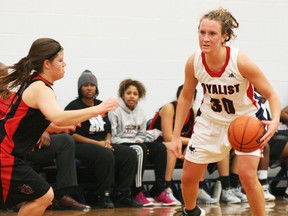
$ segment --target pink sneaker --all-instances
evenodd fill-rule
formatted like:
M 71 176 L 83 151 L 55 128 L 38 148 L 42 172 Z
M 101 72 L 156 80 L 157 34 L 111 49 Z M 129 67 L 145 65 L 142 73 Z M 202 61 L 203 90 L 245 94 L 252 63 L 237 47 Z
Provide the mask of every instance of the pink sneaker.
M 168 197 L 168 196 L 164 190 L 158 197 L 154 197 L 154 200 L 159 203 L 160 203 L 165 206 L 169 206 L 176 205 L 177 203 Z
M 154 202 L 150 202 L 146 197 L 142 191 L 138 193 L 134 198 L 135 201 L 142 203 L 144 207 L 151 206 L 155 205 L 152 203 Z

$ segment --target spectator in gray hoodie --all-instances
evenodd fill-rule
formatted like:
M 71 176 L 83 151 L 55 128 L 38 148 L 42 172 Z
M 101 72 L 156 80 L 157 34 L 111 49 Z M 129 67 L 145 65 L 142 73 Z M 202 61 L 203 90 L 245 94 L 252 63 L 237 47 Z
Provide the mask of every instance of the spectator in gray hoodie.
M 107 113 L 111 122 L 112 134 L 112 142 L 123 145 L 129 146 L 137 152 L 138 159 L 138 163 L 134 190 L 132 190 L 132 195 L 134 195 L 134 200 L 143 203 L 144 206 L 149 206 L 154 205 L 153 201 L 161 204 L 165 206 L 175 205 L 177 203 L 168 197 L 164 189 L 165 179 L 165 174 L 167 159 L 166 146 L 160 142 L 150 142 L 146 140 L 146 123 L 147 121 L 143 111 L 138 104 L 139 100 L 145 98 L 146 90 L 144 86 L 140 81 L 129 79 L 125 79 L 120 84 L 118 92 L 118 96 L 120 97 L 120 106 L 115 111 Z M 154 164 L 155 179 L 155 183 L 150 191 L 150 195 L 154 200 L 147 199 L 148 194 L 147 193 L 142 186 L 142 178 L 146 162 L 146 158 Z

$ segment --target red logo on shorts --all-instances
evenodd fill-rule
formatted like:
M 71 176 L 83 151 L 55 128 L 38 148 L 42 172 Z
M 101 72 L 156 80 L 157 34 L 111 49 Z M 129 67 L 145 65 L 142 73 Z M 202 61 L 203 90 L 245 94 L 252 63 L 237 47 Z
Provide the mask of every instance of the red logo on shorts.
M 28 194 L 30 194 L 34 193 L 33 189 L 28 185 L 24 184 L 23 185 L 19 187 L 21 193 Z

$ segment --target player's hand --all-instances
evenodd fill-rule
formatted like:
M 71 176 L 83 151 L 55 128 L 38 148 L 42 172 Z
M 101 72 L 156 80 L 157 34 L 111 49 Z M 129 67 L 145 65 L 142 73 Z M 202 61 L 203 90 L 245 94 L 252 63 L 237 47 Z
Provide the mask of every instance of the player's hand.
M 49 126 L 47 130 L 52 133 L 53 132 L 57 133 L 61 133 L 61 132 L 69 134 L 70 132 L 74 132 L 76 129 L 76 127 L 81 127 L 81 124 L 80 123 L 75 125 L 65 126 L 58 126 L 56 125 L 52 122 Z
M 265 124 L 266 126 L 267 124 L 267 130 L 263 137 L 260 139 L 261 145 L 262 146 L 264 146 L 274 135 L 278 128 L 279 122 L 280 121 L 273 121 L 275 120 L 270 121 L 266 121 L 262 120 L 261 122 Z
M 182 150 L 182 142 L 180 138 L 181 137 L 175 138 L 173 136 L 172 141 L 170 145 L 170 149 L 177 158 L 183 159 L 184 155 L 183 157 Z
M 104 114 L 102 113 L 107 113 L 107 112 L 115 110 L 119 105 L 119 101 L 120 100 L 111 98 L 109 99 L 108 99 L 104 101 L 100 104 L 96 106 L 99 110 L 99 113 Z
M 39 149 L 43 148 L 47 148 L 50 147 L 51 137 L 50 139 L 50 134 L 46 131 L 44 131 L 44 132 L 41 136 L 37 143 L 37 145 Z

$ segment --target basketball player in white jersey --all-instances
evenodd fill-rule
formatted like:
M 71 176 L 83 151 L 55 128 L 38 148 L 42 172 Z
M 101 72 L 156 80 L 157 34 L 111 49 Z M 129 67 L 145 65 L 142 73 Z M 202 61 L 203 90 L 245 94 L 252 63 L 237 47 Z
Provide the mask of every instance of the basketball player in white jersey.
M 200 48 L 188 59 L 185 70 L 185 80 L 183 90 L 178 100 L 178 104 L 171 148 L 178 158 L 182 158 L 182 144 L 180 140 L 181 129 L 193 100 L 194 91 L 199 82 L 203 89 L 204 96 L 200 107 L 201 115 L 196 118 L 193 134 L 186 152 L 182 176 L 182 190 L 185 206 L 183 210 L 183 215 L 201 216 L 205 215 L 205 211 L 196 205 L 196 201 L 198 192 L 198 182 L 205 172 L 208 164 L 222 160 L 229 152 L 231 148 L 227 136 L 227 130 L 230 123 L 237 117 L 243 115 L 254 116 L 259 107 L 253 96 L 255 86 L 262 95 L 268 99 L 271 110 L 272 117 L 272 121 L 261 121 L 268 126 L 266 134 L 261 139 L 262 147 L 272 137 L 278 127 L 281 108 L 279 99 L 269 82 L 260 69 L 241 52 L 234 48 L 226 46 L 226 42 L 236 37 L 232 29 L 239 27 L 237 20 L 226 9 L 221 8 L 209 12 L 202 17 L 198 29 L 198 36 Z M 240 179 L 246 193 L 253 215 L 261 216 L 265 216 L 265 204 L 263 191 L 257 177 L 257 167 L 262 153 L 260 149 L 250 153 L 236 152 L 239 162 L 237 166 Z

